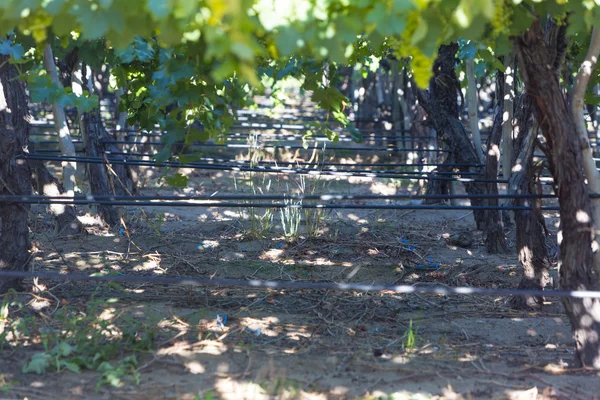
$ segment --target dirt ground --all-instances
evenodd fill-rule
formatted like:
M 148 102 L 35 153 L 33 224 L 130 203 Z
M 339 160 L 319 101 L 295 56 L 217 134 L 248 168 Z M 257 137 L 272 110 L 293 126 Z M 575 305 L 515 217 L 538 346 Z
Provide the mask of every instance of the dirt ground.
M 40 399 L 451 399 L 598 399 L 600 384 L 598 373 L 570 368 L 574 348 L 568 321 L 559 302 L 549 298 L 541 313 L 509 310 L 506 298 L 496 297 L 292 290 L 182 287 L 144 284 L 100 285 L 93 282 L 29 282 L 35 289 L 19 296 L 22 306 L 10 305 L 0 320 L 3 333 L 0 369 L 0 398 Z M 131 274 L 149 276 L 221 278 L 514 288 L 521 278 L 510 232 L 511 255 L 487 255 L 470 212 L 441 210 L 371 210 L 311 211 L 301 215 L 300 237 L 285 240 L 279 210 L 220 209 L 200 207 L 132 207 L 124 211 L 128 232 L 109 231 L 95 225 L 92 217 L 81 215 L 88 232 L 78 237 L 62 238 L 53 236 L 51 219 L 42 207 L 32 209 L 33 269 L 37 271 Z M 126 324 L 140 341 L 152 334 L 145 351 L 132 350 L 125 344 L 111 357 L 115 363 L 135 353 L 136 361 L 117 385 L 98 384 L 104 372 L 84 369 L 78 373 L 48 369 L 42 374 L 21 372 L 35 354 L 45 351 L 48 328 L 57 334 L 82 330 L 95 345 L 95 335 L 58 317 L 64 309 L 91 315 L 90 303 L 100 304 L 97 310 L 103 344 L 125 342 Z M 338 193 L 400 193 L 414 188 L 415 182 L 376 178 L 305 179 L 294 177 L 183 171 L 192 177 L 186 194 L 239 192 L 274 193 L 319 190 Z M 155 187 L 155 176 L 150 176 L 142 194 L 172 194 L 174 189 Z M 450 236 L 460 234 L 467 240 L 466 247 L 453 246 Z M 557 215 L 547 214 L 548 227 L 555 230 Z M 30 321 L 29 329 L 13 329 L 20 321 Z M 85 337 L 76 352 L 85 353 Z

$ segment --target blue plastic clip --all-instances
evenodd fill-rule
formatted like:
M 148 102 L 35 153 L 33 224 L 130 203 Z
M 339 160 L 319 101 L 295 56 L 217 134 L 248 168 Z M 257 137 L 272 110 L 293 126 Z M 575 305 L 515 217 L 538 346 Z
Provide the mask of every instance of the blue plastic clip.
M 227 316 L 225 315 L 221 315 L 217 314 L 217 323 L 221 329 L 224 329 L 225 325 L 227 321 Z

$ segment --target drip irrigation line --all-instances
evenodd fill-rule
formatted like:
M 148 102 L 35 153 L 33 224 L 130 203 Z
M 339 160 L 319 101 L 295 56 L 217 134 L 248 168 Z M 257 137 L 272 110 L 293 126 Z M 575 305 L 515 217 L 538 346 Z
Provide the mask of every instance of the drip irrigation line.
M 430 171 L 426 172 L 411 170 L 412 171 L 349 169 L 320 169 L 287 167 L 283 165 L 296 164 L 320 167 L 331 165 L 348 166 L 370 166 L 368 165 L 419 167 L 428 166 L 480 167 L 484 165 L 478 164 L 388 164 L 383 163 L 363 164 L 324 163 L 314 164 L 303 162 L 256 161 L 255 164 L 263 164 L 276 165 L 272 167 L 250 167 L 250 161 L 244 160 L 224 160 L 237 164 L 231 165 L 215 163 L 209 158 L 199 158 L 207 162 L 193 162 L 183 163 L 175 161 L 170 161 L 159 163 L 147 160 L 131 159 L 109 159 L 109 163 L 145 166 L 206 169 L 222 169 L 234 171 L 240 170 L 253 172 L 294 173 L 316 175 L 325 174 L 352 177 L 372 177 L 440 180 L 444 176 L 483 176 L 481 172 L 467 171 L 463 172 L 459 171 Z M 50 158 L 36 158 L 48 161 L 61 161 L 88 162 L 93 163 L 103 159 L 88 157 L 75 157 L 59 156 Z M 137 157 L 147 157 L 152 158 L 157 154 L 104 151 L 108 155 L 119 155 Z M 472 182 L 507 183 L 507 180 L 500 180 L 476 179 Z M 35 153 L 60 153 L 60 150 L 50 150 L 38 149 Z M 468 181 L 469 178 L 455 178 L 459 181 Z M 36 154 L 32 154 L 21 158 L 33 158 Z M 541 179 L 552 179 L 552 177 L 543 175 Z M 76 153 L 81 153 L 85 150 L 78 149 Z M 414 176 L 409 174 L 421 174 L 421 176 Z M 40 157 L 44 155 L 37 154 Z
M 253 163 L 258 164 L 263 164 L 280 166 L 289 164 L 298 165 L 302 165 L 310 167 L 335 166 L 352 167 L 411 167 L 415 168 L 430 167 L 446 167 L 457 168 L 462 167 L 471 168 L 484 167 L 484 164 L 478 164 L 456 163 L 449 164 L 437 163 L 362 163 L 352 164 L 337 162 L 322 162 L 314 163 L 302 161 L 282 161 L 260 160 Z M 245 159 L 225 159 L 205 157 L 199 157 L 197 161 L 205 161 L 213 163 L 225 163 L 248 164 L 252 163 L 252 161 Z M 106 154 L 121 155 L 130 155 L 140 157 L 153 157 L 157 154 L 143 153 L 121 152 L 114 152 L 106 151 Z M 46 152 L 60 153 L 60 150 L 44 151 Z M 36 153 L 43 149 L 36 149 Z M 442 172 L 435 172 L 439 174 Z
M 41 200 L 37 201 L 31 200 L 21 201 L 12 203 L 46 205 L 58 204 L 67 205 L 108 205 L 120 207 L 128 206 L 143 207 L 194 207 L 217 208 L 245 208 L 296 209 L 347 209 L 378 210 L 460 210 L 465 211 L 486 210 L 509 211 L 519 210 L 526 211 L 530 211 L 534 208 L 525 206 L 481 206 L 433 205 L 411 204 L 373 204 L 369 205 L 365 204 L 308 204 L 302 203 L 290 204 L 289 202 L 281 203 L 259 203 L 237 202 L 195 202 L 173 201 L 120 201 L 98 200 Z M 543 211 L 558 211 L 561 209 L 557 206 L 543 206 L 539 208 Z M 11 203 L 10 201 L 0 200 L 0 203 Z
M 230 137 L 234 136 L 239 137 L 247 137 L 254 134 L 260 137 L 283 137 L 287 140 L 294 140 L 290 138 L 300 140 L 304 138 L 311 140 L 318 139 L 329 140 L 327 136 L 321 134 L 308 136 L 299 134 L 287 133 L 258 133 L 236 132 L 236 130 L 248 127 L 238 127 L 234 126 L 230 127 L 231 131 L 227 133 L 223 133 L 224 136 Z M 417 136 L 393 135 L 394 130 L 381 130 L 365 128 L 360 131 L 362 137 L 374 140 L 410 140 L 414 141 L 419 140 L 430 140 L 431 138 L 427 136 Z M 115 133 L 119 132 L 128 134 L 128 136 L 161 136 L 167 133 L 167 131 L 153 130 L 155 131 L 149 131 L 142 129 L 132 129 L 118 130 L 115 128 L 106 129 L 111 133 Z M 340 139 L 347 139 L 354 140 L 352 135 L 347 134 L 348 130 L 334 130 Z M 56 132 L 31 132 L 29 136 L 55 136 Z M 391 133 L 389 135 L 377 135 L 379 131 Z M 488 133 L 484 130 L 481 135 L 485 137 Z M 78 131 L 79 127 L 73 127 L 72 130 Z M 43 128 L 50 130 L 55 129 L 52 127 Z M 401 131 L 407 132 L 405 129 Z
M 426 137 L 416 137 L 418 136 L 397 138 L 386 136 L 369 136 L 363 137 L 361 141 L 355 141 L 352 137 L 344 135 L 339 137 L 338 142 L 349 142 L 362 143 L 370 141 L 393 141 L 397 142 L 402 141 L 421 142 L 425 142 L 430 139 Z M 260 141 L 302 141 L 304 137 L 297 135 L 288 135 L 280 137 L 275 137 L 275 135 L 265 134 L 261 134 L 256 138 Z M 249 135 L 229 133 L 225 135 L 224 139 L 228 141 L 247 141 Z M 334 143 L 327 136 L 312 136 L 304 138 L 306 142 L 329 142 Z M 58 140 L 47 139 L 34 141 L 35 144 L 58 144 Z M 163 137 L 159 134 L 155 135 L 139 134 L 141 135 L 129 135 L 127 136 L 135 138 L 152 137 Z M 74 144 L 83 144 L 83 141 L 77 136 L 70 136 L 77 139 L 71 141 Z M 126 141 L 118 144 L 141 144 L 137 141 Z M 203 142 L 194 142 L 194 144 L 198 143 L 200 144 Z M 148 142 L 141 142 L 148 145 Z M 37 135 L 40 136 L 49 136 L 47 135 Z M 152 144 L 157 142 L 149 142 Z
M 285 174 L 294 174 L 320 176 L 359 177 L 376 178 L 374 177 L 425 180 L 442 180 L 464 182 L 499 183 L 508 183 L 508 180 L 473 178 L 455 178 L 440 176 L 433 172 L 423 173 L 420 175 L 408 175 L 397 173 L 358 173 L 321 170 L 281 167 L 275 167 L 259 166 L 255 167 L 241 166 L 229 166 L 195 163 L 194 162 L 186 163 L 172 162 L 168 161 L 159 163 L 145 160 L 115 159 L 109 159 L 105 160 L 101 158 L 74 156 L 76 157 L 69 157 L 65 156 L 57 157 L 33 154 L 16 157 L 20 159 L 32 159 L 50 161 L 58 161 L 75 162 L 95 164 L 106 164 L 104 163 L 138 166 L 161 167 L 186 168 L 210 170 L 244 172 L 255 172 Z
M 330 165 L 328 168 L 318 170 L 321 171 L 327 171 L 345 173 L 365 173 L 388 174 L 410 174 L 421 173 L 420 171 L 410 170 L 412 171 L 392 170 L 394 169 L 386 170 L 356 169 L 338 169 Z M 473 172 L 469 171 L 465 172 L 457 172 L 451 171 L 447 172 L 444 171 L 440 172 L 435 172 L 435 174 L 443 176 L 445 175 L 450 176 L 458 175 L 469 176 L 481 176 L 482 172 Z M 106 151 L 105 154 L 110 155 L 144 157 L 153 157 L 154 155 L 142 153 L 114 152 L 110 151 Z M 292 162 L 271 162 L 278 168 L 307 170 L 309 171 L 314 170 L 311 168 L 305 168 L 283 167 L 287 164 L 295 164 Z M 202 163 L 198 162 L 194 165 L 211 165 L 227 167 L 235 167 L 244 163 L 235 163 L 238 165 L 224 164 L 219 164 L 211 162 L 206 162 Z M 317 167 L 324 167 L 326 166 L 320 163 L 318 164 L 311 164 Z M 245 163 L 248 167 L 252 163 L 249 161 Z M 259 162 L 253 162 L 256 164 L 262 164 Z M 359 167 L 362 165 L 357 165 L 355 166 Z M 412 166 L 416 166 L 414 163 Z
M 59 143 L 58 140 L 36 140 L 38 141 L 33 141 L 34 145 L 43 144 L 57 144 Z M 84 143 L 83 140 L 77 139 L 70 141 L 74 144 L 82 144 Z M 73 136 L 70 137 L 73 139 Z
M 235 124 L 231 126 L 231 129 L 249 130 L 262 130 L 285 131 L 306 131 L 313 130 L 316 128 L 299 124 L 284 124 L 252 123 L 247 123 L 245 124 Z M 382 132 L 397 133 L 399 132 L 406 133 L 410 132 L 410 129 L 396 128 L 389 129 L 381 128 L 353 128 L 360 132 L 366 131 L 379 133 Z M 350 130 L 336 127 L 330 127 L 328 128 L 335 132 L 347 132 Z
M 407 163 L 362 163 L 352 164 L 336 162 L 321 162 L 315 163 L 300 161 L 276 161 L 260 160 L 255 163 L 262 164 L 284 165 L 288 164 L 312 166 L 318 167 L 323 166 L 337 166 L 352 167 L 356 166 L 373 167 L 438 167 L 442 166 L 451 167 L 484 167 L 484 164 L 477 164 L 455 163 L 451 164 L 431 163 L 415 163 L 411 164 Z M 239 163 L 250 163 L 250 160 L 223 159 L 213 158 L 199 158 L 200 161 L 207 161 Z
M 36 278 L 66 281 L 78 281 L 116 282 L 156 284 L 184 286 L 235 287 L 274 289 L 307 290 L 305 289 L 323 290 L 370 292 L 391 292 L 399 294 L 421 293 L 426 294 L 450 295 L 525 296 L 538 296 L 564 298 L 600 298 L 600 291 L 572 291 L 550 290 L 510 289 L 499 289 L 467 287 L 393 285 L 377 285 L 353 283 L 308 282 L 286 281 L 246 280 L 217 278 L 173 277 L 156 277 L 128 275 L 93 275 L 69 273 L 64 274 L 43 272 L 8 271 L 2 270 L 0 274 L 0 278 Z
M 470 194 L 447 195 L 407 194 L 385 195 L 361 194 L 357 195 L 335 194 L 304 195 L 300 194 L 259 195 L 249 194 L 222 194 L 215 193 L 204 195 L 137 195 L 133 196 L 123 195 L 77 195 L 73 196 L 57 195 L 53 196 L 31 195 L 0 195 L 0 201 L 9 202 L 31 201 L 31 202 L 56 200 L 67 201 L 144 201 L 152 200 L 176 201 L 186 201 L 209 200 L 215 201 L 232 200 L 279 200 L 283 201 L 296 200 L 319 200 L 323 201 L 344 200 L 399 200 L 466 199 L 556 199 L 556 194 L 527 194 L 523 195 L 515 194 Z M 590 194 L 590 198 L 600 198 L 600 194 Z
M 35 151 L 36 152 L 31 154 L 35 154 L 40 153 L 45 154 L 51 154 L 56 153 L 60 154 L 63 152 L 59 149 L 42 149 L 36 148 Z M 85 153 L 85 149 L 79 148 L 81 149 L 75 149 L 75 153 Z
M 382 148 L 374 147 L 359 147 L 325 146 L 325 150 L 329 150 L 333 151 L 340 150 L 363 151 L 409 152 L 415 152 L 419 151 L 426 152 L 437 152 L 450 153 L 450 150 L 441 149 L 433 150 L 428 149 L 408 148 L 386 147 Z M 204 147 L 215 147 L 238 148 L 261 150 L 268 149 L 296 149 L 308 151 L 312 151 L 313 149 L 298 145 L 276 145 L 258 146 L 247 144 L 221 144 L 195 143 L 191 146 Z M 175 145 L 179 144 L 184 145 L 184 143 L 176 143 L 170 144 L 159 142 L 140 142 L 130 141 L 106 140 L 102 143 L 119 144 L 142 145 L 165 146 Z

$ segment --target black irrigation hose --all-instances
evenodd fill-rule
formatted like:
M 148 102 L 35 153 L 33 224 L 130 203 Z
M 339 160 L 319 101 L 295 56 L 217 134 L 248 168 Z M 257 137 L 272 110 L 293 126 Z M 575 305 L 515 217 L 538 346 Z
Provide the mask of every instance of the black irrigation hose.
M 484 167 L 484 164 L 451 163 L 452 164 L 436 163 L 364 163 L 352 164 L 337 162 L 322 162 L 314 163 L 302 161 L 280 161 L 261 160 L 254 162 L 255 164 L 284 165 L 292 164 L 297 165 L 303 165 L 311 167 L 333 166 L 356 167 L 364 166 L 365 167 L 443 167 L 453 167 L 451 168 L 465 167 L 469 168 Z M 225 163 L 248 164 L 252 162 L 250 160 L 224 159 L 205 157 L 199 157 L 197 161 L 207 161 L 213 163 Z M 131 155 L 139 157 L 153 157 L 157 154 L 141 153 L 119 152 L 108 152 L 107 150 L 106 154 L 125 155 Z M 54 153 L 60 153 L 60 150 L 44 150 L 43 152 Z M 41 150 L 36 149 L 36 152 L 42 152 L 42 148 Z M 439 174 L 441 172 L 435 172 Z
M 376 209 L 381 210 L 462 210 L 466 211 L 481 210 L 497 210 L 502 211 L 519 210 L 530 211 L 533 207 L 519 206 L 487 206 L 423 205 L 408 204 L 404 205 L 376 204 L 371 205 L 361 204 L 314 204 L 264 203 L 228 202 L 207 202 L 201 203 L 195 202 L 163 201 L 159 202 L 147 201 L 70 200 L 60 200 L 42 200 L 36 201 L 32 200 L 15 202 L 21 204 L 28 204 L 49 205 L 53 204 L 76 205 L 96 205 L 166 207 L 195 207 L 218 208 L 281 208 L 304 209 L 357 209 L 372 210 Z M 561 209 L 557 206 L 544 206 L 539 208 L 544 211 L 558 211 Z M 12 203 L 9 201 L 0 201 L 0 203 Z
M 138 195 L 134 196 L 122 195 L 77 195 L 70 197 L 63 195 L 48 196 L 36 195 L 0 195 L 0 201 L 9 202 L 58 200 L 65 201 L 84 201 L 145 201 L 150 200 L 181 201 L 210 200 L 214 201 L 233 200 L 317 200 L 325 201 L 340 200 L 416 200 L 420 199 L 427 200 L 438 199 L 442 200 L 449 199 L 550 199 L 556 198 L 556 194 L 472 194 L 445 195 L 409 194 L 383 195 L 363 194 L 356 195 L 338 194 L 303 195 L 299 194 L 258 195 L 250 194 L 222 194 L 214 193 L 207 195 Z M 600 198 L 600 194 L 589 194 L 590 198 Z
M 229 129 L 242 130 L 262 130 L 285 131 L 307 131 L 315 129 L 315 128 L 299 124 L 270 124 L 257 122 L 259 123 L 236 124 L 232 125 Z M 394 129 L 376 128 L 354 128 L 360 133 L 364 131 L 378 133 L 382 132 L 397 133 L 408 133 L 410 130 L 399 128 Z M 330 127 L 331 130 L 335 132 L 347 132 L 350 130 L 336 127 Z
M 59 157 L 47 156 L 33 154 L 19 156 L 18 159 L 32 159 L 48 161 L 59 161 L 76 162 L 96 164 L 104 164 L 108 162 L 112 164 L 117 164 L 137 166 L 162 167 L 185 168 L 226 171 L 253 172 L 293 174 L 320 176 L 363 177 L 371 178 L 375 177 L 423 180 L 442 180 L 464 182 L 499 183 L 508 183 L 508 180 L 487 179 L 475 178 L 454 178 L 439 176 L 434 172 L 424 173 L 421 175 L 387 174 L 342 172 L 334 171 L 326 171 L 311 169 L 296 169 L 284 167 L 261 167 L 229 166 L 195 163 L 181 163 L 168 161 L 159 163 L 143 160 L 115 159 L 107 159 L 88 157 L 69 157 L 63 156 Z
M 56 153 L 60 154 L 62 151 L 59 149 L 37 149 L 36 147 L 35 151 L 36 153 L 40 153 L 47 154 Z M 75 153 L 84 153 L 85 151 L 85 149 L 75 149 Z
M 249 287 L 251 288 L 305 290 L 307 289 L 320 290 L 353 291 L 364 292 L 393 292 L 399 294 L 422 293 L 442 295 L 458 294 L 463 295 L 512 296 L 531 296 L 583 298 L 600 298 L 600 291 L 570 291 L 548 290 L 512 289 L 501 289 L 466 287 L 400 285 L 377 285 L 354 283 L 309 282 L 287 281 L 246 280 L 213 278 L 140 276 L 130 275 L 89 275 L 85 274 L 13 271 L 1 270 L 0 278 L 36 278 L 66 281 L 70 280 L 79 281 L 117 282 L 193 286 Z
M 326 169 L 318 169 L 321 171 L 347 173 L 365 173 L 388 174 L 411 174 L 420 173 L 420 171 L 377 170 L 363 169 L 338 169 L 330 167 Z M 153 155 L 142 153 L 114 152 L 106 151 L 105 154 L 110 155 L 144 157 L 153 157 Z M 435 172 L 435 174 L 443 176 L 444 175 L 455 176 L 453 175 L 476 176 L 483 175 L 479 172 L 468 172 Z M 233 165 L 221 164 L 217 164 L 210 162 L 199 163 L 201 162 L 195 162 L 195 165 L 216 165 L 230 167 Z M 284 167 L 285 164 L 296 164 L 292 162 L 275 162 L 277 168 L 283 168 L 288 169 L 291 167 Z M 314 170 L 310 168 L 297 168 L 295 169 L 308 170 Z M 321 164 L 312 164 L 318 167 L 325 166 Z M 261 164 L 260 162 L 256 162 L 256 164 Z M 249 160 L 246 164 L 250 164 Z M 239 165 L 244 163 L 236 163 Z M 412 166 L 416 166 L 414 163 Z
M 430 137 L 418 136 L 406 136 L 398 137 L 378 135 L 364 135 L 361 141 L 355 140 L 352 136 L 346 135 L 338 135 L 338 142 L 350 142 L 362 143 L 370 141 L 394 141 L 399 142 L 403 141 L 420 142 L 429 141 Z M 335 143 L 325 135 L 311 136 L 307 136 L 288 134 L 276 135 L 277 134 L 256 134 L 257 139 L 261 141 L 300 141 L 304 140 L 311 143 L 318 142 L 326 142 Z M 252 134 L 236 133 L 230 133 L 222 134 L 225 140 L 232 141 L 246 141 Z M 131 134 L 125 135 L 129 138 L 150 137 L 161 137 L 165 134 Z M 38 141 L 35 143 L 58 143 L 57 141 L 47 140 L 45 141 Z
M 262 150 L 267 149 L 299 149 L 308 151 L 312 151 L 313 149 L 298 145 L 274 145 L 258 146 L 247 144 L 220 144 L 196 143 L 192 146 L 203 147 L 215 147 L 238 148 Z M 326 146 L 324 150 L 329 150 L 333 151 L 340 150 L 365 151 L 408 152 L 422 151 L 423 152 L 439 152 L 450 153 L 450 150 L 440 149 L 433 150 L 427 149 L 404 148 L 390 147 L 381 148 L 373 147 L 348 147 Z M 142 142 L 128 141 L 106 140 L 102 143 L 119 144 L 142 145 L 167 146 L 170 144 L 159 142 Z M 173 143 L 175 146 L 177 143 Z
M 254 167 L 256 169 L 244 169 L 244 171 L 293 173 L 319 175 L 334 175 L 352 177 L 372 177 L 440 180 L 440 176 L 481 176 L 481 173 L 468 171 L 464 172 L 445 172 L 435 171 L 425 172 L 415 171 L 379 170 L 341 169 L 322 169 L 286 167 L 283 165 L 296 164 L 322 167 L 327 165 L 354 166 L 366 166 L 370 165 L 418 167 L 427 166 L 480 167 L 484 165 L 478 164 L 388 164 L 383 163 L 377 164 L 364 164 L 322 163 L 316 164 L 297 162 L 258 161 L 254 164 L 266 164 L 275 165 L 275 167 Z M 238 165 L 215 164 L 208 159 L 199 158 L 207 162 L 197 162 L 181 163 L 174 161 L 168 161 L 169 165 L 162 163 L 149 165 L 153 161 L 123 159 L 128 161 L 127 164 L 134 165 L 139 161 L 145 164 L 136 164 L 141 166 L 172 167 L 189 167 L 199 169 L 218 169 L 222 167 L 227 170 L 237 171 L 240 167 L 247 168 L 253 167 L 241 165 L 242 163 L 250 164 L 250 161 L 232 160 L 226 160 Z M 105 151 L 106 155 L 118 155 L 153 158 L 156 154 L 120 152 Z M 60 156 L 53 158 L 40 158 L 49 161 L 78 161 Z M 38 149 L 35 153 L 60 153 L 60 150 Z M 489 180 L 477 179 L 472 182 L 490 182 L 507 183 L 507 180 Z M 124 164 L 119 160 L 110 159 L 109 163 Z M 417 177 L 408 174 L 423 174 Z M 85 152 L 81 149 L 75 151 L 79 153 Z M 456 178 L 467 182 L 466 178 Z M 76 159 L 84 159 L 88 157 L 78 157 Z M 540 176 L 544 178 L 551 178 L 551 176 Z M 31 158 L 31 156 L 24 156 L 21 158 Z M 272 172 L 266 169 L 271 168 Z

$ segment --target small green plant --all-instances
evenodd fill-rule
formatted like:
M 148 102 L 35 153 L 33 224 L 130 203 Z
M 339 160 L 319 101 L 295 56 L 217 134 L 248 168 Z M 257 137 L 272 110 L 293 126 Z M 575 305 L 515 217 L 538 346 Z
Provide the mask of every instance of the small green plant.
M 217 399 L 214 389 L 211 389 L 207 391 L 208 392 L 196 394 L 193 398 L 193 400 L 213 400 Z
M 274 215 L 274 209 L 270 208 L 263 209 L 259 209 L 252 207 L 246 207 L 242 209 L 248 216 L 249 226 L 245 235 L 251 239 L 262 239 L 269 236 L 272 230 Z M 271 192 L 273 181 L 265 176 L 259 177 L 257 173 L 250 172 L 247 180 L 251 193 L 255 195 L 261 194 L 263 195 Z M 234 187 L 237 193 L 244 192 L 243 188 L 239 186 L 237 178 L 234 175 Z M 246 202 L 251 204 L 251 201 Z
M 160 233 L 160 229 L 165 221 L 166 221 L 166 214 L 164 213 L 159 213 L 158 216 L 157 216 L 154 224 L 158 232 L 159 231 Z
M 211 389 L 203 393 L 198 393 L 198 394 L 194 396 L 194 400 L 214 400 L 218 398 L 216 394 L 214 389 Z
M 277 377 L 274 381 L 266 382 L 262 382 L 258 385 L 263 391 L 267 393 L 271 396 L 277 396 L 277 398 L 285 398 L 294 399 L 300 397 L 300 384 L 296 381 L 283 377 Z
M 281 221 L 282 227 L 284 234 L 285 238 L 289 241 L 294 241 L 298 239 L 300 232 L 301 213 L 301 209 L 302 201 L 294 202 L 291 200 L 285 200 L 286 207 L 280 209 Z
M 417 335 L 417 328 L 413 328 L 413 321 L 411 317 L 409 324 L 409 325 L 402 338 L 402 345 L 404 350 L 412 350 L 416 347 Z
M 122 379 L 132 378 L 137 385 L 140 380 L 140 375 L 137 370 L 138 364 L 137 359 L 135 355 L 125 357 L 114 366 L 110 363 L 106 361 L 102 362 L 97 368 L 97 371 L 102 373 L 101 377 L 96 385 L 96 391 L 105 384 L 117 387 L 122 385 Z
M 440 352 L 439 354 L 443 356 L 446 352 L 446 340 L 447 340 L 446 336 L 444 336 L 440 339 L 439 346 Z
M 0 306 L 0 350 L 3 350 L 6 346 L 10 345 L 9 341 L 9 337 L 12 337 L 12 340 L 19 340 L 24 337 L 29 337 L 30 333 L 30 327 L 35 320 L 33 316 L 26 317 L 22 318 L 14 317 L 24 305 L 15 291 L 12 288 L 10 291 L 2 296 L 2 302 Z
M 308 239 L 319 237 L 320 229 L 325 219 L 324 208 L 303 208 L 302 213 L 304 218 L 306 229 L 306 235 Z M 317 177 L 312 180 L 307 180 L 304 176 L 300 176 L 298 184 L 299 188 L 301 194 L 310 195 L 314 195 L 327 192 L 328 186 L 326 181 Z M 307 201 L 307 204 L 317 204 L 321 202 L 320 200 L 314 201 Z
M 152 350 L 155 346 L 155 329 L 126 313 L 117 314 L 115 307 L 116 300 L 112 299 L 107 301 L 91 300 L 84 312 L 68 306 L 59 309 L 54 315 L 54 320 L 58 326 L 47 325 L 39 327 L 33 322 L 31 331 L 37 331 L 44 349 L 42 352 L 36 353 L 22 369 L 23 373 L 43 374 L 49 371 L 58 372 L 66 370 L 76 373 L 86 370 L 100 371 L 101 376 L 96 386 L 97 389 L 104 385 L 120 386 L 124 380 L 132 380 L 136 383 L 140 381 L 136 354 Z M 119 359 L 125 349 L 132 353 Z
M 5 375 L 0 375 L 0 392 L 4 393 L 4 395 L 8 397 L 9 394 L 12 387 L 18 385 L 18 381 L 14 380 L 7 380 Z
M 2 303 L 0 306 L 0 350 L 2 350 L 6 342 L 6 338 L 8 331 L 6 328 L 9 323 L 8 317 L 9 315 L 9 310 L 10 298 L 7 294 L 3 299 Z

